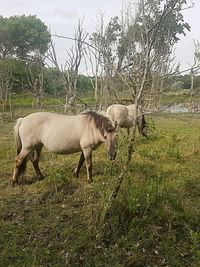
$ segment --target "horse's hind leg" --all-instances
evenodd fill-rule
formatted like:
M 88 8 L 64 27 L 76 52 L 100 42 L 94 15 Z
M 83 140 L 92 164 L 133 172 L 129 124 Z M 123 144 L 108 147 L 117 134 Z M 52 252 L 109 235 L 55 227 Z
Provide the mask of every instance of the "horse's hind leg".
M 13 187 L 16 184 L 18 184 L 19 177 L 23 175 L 26 169 L 26 159 L 28 155 L 31 151 L 30 149 L 22 149 L 20 153 L 18 155 L 15 160 L 14 170 L 13 172 L 13 176 L 11 182 Z
M 130 128 L 127 128 L 127 133 L 129 137 L 130 132 Z
M 81 167 L 83 164 L 85 160 L 85 158 L 83 153 L 82 151 L 79 159 L 79 161 L 75 170 L 74 171 L 75 178 L 76 176 L 78 179 L 79 175 L 79 174 Z
M 41 144 L 37 145 L 34 149 L 33 154 L 31 158 L 31 161 L 33 165 L 34 169 L 36 173 L 36 175 L 40 180 L 43 179 L 43 176 L 40 170 L 39 165 L 38 165 L 41 152 L 43 146 L 44 145 Z

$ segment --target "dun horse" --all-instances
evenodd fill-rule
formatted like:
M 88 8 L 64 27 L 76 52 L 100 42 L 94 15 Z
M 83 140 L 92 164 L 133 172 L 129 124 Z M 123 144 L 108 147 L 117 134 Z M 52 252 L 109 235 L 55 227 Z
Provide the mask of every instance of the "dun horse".
M 104 114 L 108 117 L 110 117 L 112 121 L 116 123 L 119 127 L 123 128 L 127 128 L 128 134 L 130 130 L 130 129 L 133 125 L 133 121 L 135 112 L 135 108 L 136 108 L 135 104 L 132 104 L 127 106 L 119 104 L 114 104 L 110 106 L 109 106 Z M 140 107 L 139 106 L 138 113 L 137 124 L 140 135 L 141 134 L 146 137 L 147 137 L 147 131 L 146 126 L 147 124 L 144 115 L 142 115 L 142 111 Z
M 112 121 L 108 118 L 94 112 L 88 112 L 80 114 L 76 116 L 68 116 L 59 114 L 44 112 L 36 112 L 38 113 L 33 113 L 23 118 L 19 118 L 14 128 L 15 139 L 17 146 L 17 153 L 12 180 L 12 185 L 17 184 L 19 177 L 25 173 L 27 157 L 31 159 L 34 168 L 37 176 L 41 180 L 43 177 L 41 172 L 38 163 L 41 151 L 43 146 L 47 148 L 50 151 L 60 154 L 72 154 L 81 151 L 80 159 L 74 173 L 78 177 L 80 169 L 84 162 L 86 160 L 87 177 L 88 181 L 92 182 L 92 150 L 96 149 L 101 143 L 105 143 L 108 149 L 108 154 L 111 160 L 115 159 L 116 153 L 116 129 Z

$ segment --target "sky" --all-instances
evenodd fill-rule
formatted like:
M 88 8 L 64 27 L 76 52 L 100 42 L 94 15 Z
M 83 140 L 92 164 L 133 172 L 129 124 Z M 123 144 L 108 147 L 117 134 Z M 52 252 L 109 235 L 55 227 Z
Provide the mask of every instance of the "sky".
M 4 17 L 9 17 L 15 15 L 35 15 L 43 21 L 53 35 L 55 34 L 73 37 L 76 26 L 79 19 L 84 17 L 84 28 L 90 33 L 95 30 L 98 14 L 104 13 L 105 20 L 111 17 L 119 15 L 122 8 L 122 0 L 0 0 L 1 6 L 0 14 Z M 193 40 L 200 40 L 200 0 L 188 0 L 189 5 L 192 1 L 195 5 L 193 8 L 184 10 L 183 13 L 185 21 L 189 23 L 191 27 L 191 31 L 185 36 L 181 35 L 179 43 L 176 45 L 175 50 L 176 62 L 181 62 L 181 69 L 187 69 L 193 62 L 194 47 Z M 66 56 L 65 50 L 71 46 L 70 40 L 54 38 L 55 46 L 58 58 L 61 62 Z

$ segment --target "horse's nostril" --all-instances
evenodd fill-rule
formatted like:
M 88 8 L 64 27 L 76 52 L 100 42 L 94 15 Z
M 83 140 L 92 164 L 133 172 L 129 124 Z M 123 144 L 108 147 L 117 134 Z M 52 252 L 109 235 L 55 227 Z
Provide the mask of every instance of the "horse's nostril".
M 116 153 L 112 155 L 109 155 L 110 160 L 115 160 L 116 156 Z

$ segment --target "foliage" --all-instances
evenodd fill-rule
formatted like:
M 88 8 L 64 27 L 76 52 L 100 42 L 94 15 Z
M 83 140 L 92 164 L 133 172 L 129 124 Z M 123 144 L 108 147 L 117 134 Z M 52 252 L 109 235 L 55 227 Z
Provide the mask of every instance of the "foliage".
M 178 89 L 190 89 L 191 85 L 191 76 L 188 74 L 184 74 L 186 75 L 172 75 L 166 78 L 164 84 L 165 88 L 167 88 L 171 89 L 175 83 L 179 83 L 181 84 L 181 88 Z M 196 75 L 194 81 L 194 89 L 195 87 L 197 92 L 199 87 L 200 89 L 200 76 L 198 75 Z
M 80 75 L 78 76 L 77 85 L 77 89 L 78 93 L 82 94 L 83 93 L 87 92 L 91 92 L 91 83 L 90 79 L 92 79 L 92 76 L 91 78 L 84 75 Z
M 59 70 L 46 68 L 44 72 L 44 80 L 45 92 L 51 95 L 58 96 L 64 96 L 65 91 L 63 83 L 63 79 L 60 76 Z M 91 78 L 84 75 L 78 75 L 77 80 L 77 94 L 79 95 L 83 95 L 86 93 L 91 93 L 91 82 L 90 80 Z
M 33 59 L 37 53 L 44 55 L 48 48 L 50 40 L 50 34 L 47 29 L 47 26 L 39 19 L 35 16 L 28 16 L 22 15 L 24 16 L 14 16 L 7 18 L 0 17 L 0 39 L 1 43 L 0 52 L 0 57 L 4 59 L 7 58 L 16 58 L 20 60 L 28 61 Z
M 24 62 L 19 60 L 13 59 L 3 59 L 5 60 L 0 60 L 0 74 L 1 76 L 5 75 L 8 70 L 11 72 L 12 86 L 12 92 L 20 93 L 28 89 L 28 85 L 27 76 L 26 66 Z
M 50 95 L 55 95 L 53 96 L 57 97 L 64 94 L 64 90 L 63 81 L 60 76 L 59 72 L 54 68 L 53 69 L 47 68 L 45 68 L 44 71 L 44 83 L 45 93 L 49 94 Z

